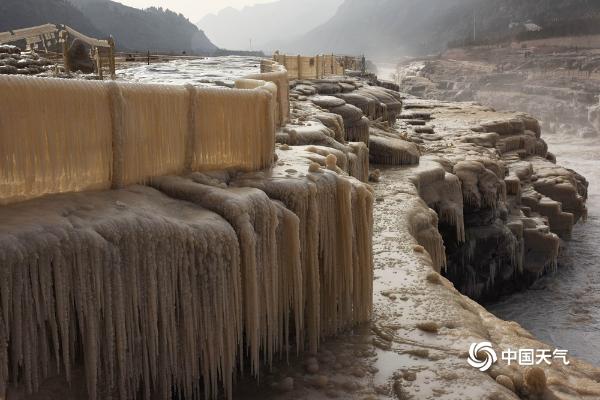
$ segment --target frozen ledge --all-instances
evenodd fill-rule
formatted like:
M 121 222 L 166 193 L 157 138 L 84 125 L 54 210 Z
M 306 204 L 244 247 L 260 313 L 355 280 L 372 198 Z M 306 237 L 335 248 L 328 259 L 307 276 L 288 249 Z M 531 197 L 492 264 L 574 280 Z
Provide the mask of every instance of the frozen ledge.
M 462 291 L 482 298 L 520 279 L 524 285 L 555 267 L 560 235 L 566 235 L 586 213 L 587 182 L 579 174 L 557 166 L 542 139 L 537 121 L 526 115 L 501 113 L 477 105 L 465 103 L 445 103 L 404 98 L 405 110 L 394 127 L 371 120 L 369 144 L 375 136 L 376 154 L 387 154 L 400 146 L 385 141 L 400 140 L 403 148 L 418 145 L 417 165 L 409 156 L 402 163 L 386 157 L 376 160 L 379 173 L 371 173 L 375 193 L 373 250 L 374 258 L 374 307 L 372 323 L 326 341 L 317 352 L 306 354 L 288 364 L 278 364 L 265 379 L 266 386 L 256 390 L 249 382 L 239 385 L 235 394 L 241 398 L 354 399 L 596 399 L 600 394 L 600 369 L 573 358 L 567 367 L 558 362 L 535 369 L 498 362 L 489 371 L 481 372 L 466 363 L 471 343 L 490 342 L 497 353 L 509 349 L 549 349 L 548 345 L 540 342 L 516 323 L 500 320 L 460 292 L 442 273 L 456 280 Z M 335 117 L 341 102 L 328 98 L 311 101 L 311 97 L 345 90 L 356 95 L 348 86 L 360 87 L 364 82 L 349 82 L 340 78 L 321 86 L 308 81 L 292 84 L 292 123 L 279 138 L 293 144 L 318 142 L 324 148 L 338 148 L 344 133 Z M 490 267 L 490 258 L 483 257 L 491 248 L 498 252 L 496 268 Z
M 56 227 L 93 243 L 109 257 L 115 257 L 132 242 L 122 240 L 122 231 L 135 236 L 138 257 L 153 254 L 157 267 L 169 264 L 158 250 L 190 247 L 193 234 L 208 238 L 176 262 L 179 280 L 161 279 L 164 268 L 157 268 L 150 281 L 141 281 L 137 292 L 115 291 L 135 302 L 144 287 L 162 288 L 157 305 L 179 293 L 188 300 L 179 302 L 175 314 L 159 306 L 141 326 L 150 333 L 139 343 L 129 317 L 139 318 L 132 307 L 116 308 L 115 326 L 90 317 L 110 310 L 111 292 L 98 305 L 90 302 L 86 292 L 74 291 L 75 313 L 66 315 L 65 298 L 57 297 L 59 303 L 30 301 L 53 298 L 47 287 L 33 284 L 37 262 L 27 264 L 31 283 L 10 308 L 4 308 L 3 321 L 15 322 L 5 332 L 11 332 L 10 360 L 21 366 L 26 387 L 10 387 L 8 399 L 34 399 L 24 394 L 28 388 L 63 398 L 89 398 L 86 384 L 128 400 L 142 382 L 144 392 L 167 398 L 171 383 L 193 394 L 203 389 L 210 398 L 222 386 L 232 398 L 307 399 L 551 399 L 598 398 L 600 394 L 600 370 L 573 358 L 570 365 L 543 366 L 544 380 L 539 371 L 498 363 L 485 373 L 466 364 L 470 344 L 489 341 L 497 352 L 511 348 L 547 349 L 516 323 L 501 321 L 461 293 L 440 272 L 454 279 L 460 289 L 475 296 L 492 292 L 516 274 L 526 281 L 555 266 L 559 234 L 567 234 L 577 220 L 585 216 L 586 181 L 580 175 L 553 165 L 534 119 L 520 114 L 503 114 L 471 104 L 455 104 L 406 99 L 388 89 L 376 88 L 359 79 L 292 82 L 290 123 L 277 132 L 277 161 L 272 169 L 253 173 L 220 172 L 154 179 L 150 188 L 140 186 L 117 191 L 55 197 L 11 206 L 6 217 L 28 220 L 27 206 L 49 214 L 49 227 L 41 230 L 38 224 L 11 224 L 33 230 L 40 263 L 52 261 L 48 238 L 56 238 Z M 53 364 L 23 349 L 62 350 L 58 357 L 67 363 L 84 361 L 85 369 L 73 366 L 69 388 L 62 377 L 44 380 L 42 376 L 53 376 Z M 187 311 L 196 304 L 188 299 L 201 294 L 224 312 L 204 322 L 217 330 L 199 331 L 184 315 L 211 315 Z M 50 327 L 61 339 L 61 345 L 32 347 L 41 331 L 35 329 L 37 312 L 50 312 L 59 317 Z M 206 271 L 226 286 L 209 285 L 206 292 L 195 286 L 192 258 L 220 260 Z M 13 255 L 1 254 L 4 260 L 22 264 L 24 243 L 11 231 L 5 238 Z M 480 256 L 494 240 L 503 251 L 495 268 L 483 268 L 487 260 Z M 71 336 L 74 321 L 92 324 L 82 343 Z M 151 225 L 178 237 L 155 247 Z M 94 329 L 115 333 L 117 347 L 103 346 L 106 336 Z M 367 146 L 373 137 L 371 161 L 380 165 L 369 173 Z M 245 365 L 245 377 L 232 387 L 230 378 Z M 0 378 L 13 380 L 15 368 L 2 368 Z M 210 360 L 195 369 L 193 358 L 201 353 Z M 109 282 L 118 276 L 105 273 L 94 282 Z M 124 352 L 144 345 L 153 352 Z M 84 348 L 82 360 L 68 350 Z M 27 296 L 29 287 L 41 293 L 42 297 Z M 102 218 L 104 210 L 117 215 L 111 219 Z M 243 354 L 248 362 L 240 364 L 236 356 Z M 82 279 L 81 269 L 70 279 Z M 165 323 L 172 318 L 180 329 Z M 206 385 L 197 386 L 201 374 Z M 372 189 L 364 183 L 370 176 Z

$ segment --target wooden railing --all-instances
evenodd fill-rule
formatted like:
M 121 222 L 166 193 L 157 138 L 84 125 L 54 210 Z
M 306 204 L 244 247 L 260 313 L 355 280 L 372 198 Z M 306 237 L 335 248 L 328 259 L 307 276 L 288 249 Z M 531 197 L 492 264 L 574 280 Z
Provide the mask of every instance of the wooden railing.
M 318 55 L 312 56 L 290 55 L 274 53 L 273 60 L 282 65 L 288 72 L 289 79 L 320 79 L 329 76 L 344 76 L 347 70 L 359 70 L 363 69 L 363 59 L 355 57 L 335 55 Z

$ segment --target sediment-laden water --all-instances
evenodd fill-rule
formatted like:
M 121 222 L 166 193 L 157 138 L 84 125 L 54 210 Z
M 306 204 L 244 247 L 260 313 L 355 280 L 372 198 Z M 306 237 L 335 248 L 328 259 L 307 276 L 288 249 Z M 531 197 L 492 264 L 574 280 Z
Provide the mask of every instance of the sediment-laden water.
M 580 139 L 570 136 L 545 134 L 544 138 L 549 144 L 550 150 L 557 155 L 558 164 L 575 170 L 586 177 L 590 183 L 590 189 L 588 202 L 589 216 L 586 224 L 580 224 L 575 227 L 571 238 L 565 241 L 560 259 L 558 272 L 542 278 L 530 290 L 509 296 L 497 303 L 487 306 L 489 310 L 503 319 L 514 320 L 530 331 L 539 339 L 546 342 L 553 347 L 569 350 L 571 354 L 600 366 L 600 139 Z
M 226 57 L 218 57 L 191 59 L 180 59 L 163 63 L 145 64 L 121 69 L 117 71 L 118 78 L 129 81 L 144 83 L 179 84 L 233 86 L 235 80 L 244 76 L 260 72 L 260 59 L 255 57 L 230 56 Z

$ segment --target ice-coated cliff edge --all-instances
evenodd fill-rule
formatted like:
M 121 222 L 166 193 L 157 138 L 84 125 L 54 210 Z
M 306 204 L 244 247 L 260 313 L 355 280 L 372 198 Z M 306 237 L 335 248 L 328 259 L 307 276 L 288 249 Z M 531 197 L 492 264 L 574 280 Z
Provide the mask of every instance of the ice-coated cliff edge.
M 317 399 L 593 399 L 600 397 L 600 369 L 572 358 L 569 367 L 558 363 L 534 369 L 499 362 L 483 373 L 466 363 L 470 344 L 489 341 L 497 353 L 510 348 L 548 349 L 517 324 L 500 320 L 460 292 L 482 297 L 525 284 L 555 267 L 560 235 L 585 216 L 586 181 L 582 176 L 557 166 L 542 139 L 538 122 L 523 113 L 501 113 L 473 104 L 422 100 L 371 84 L 363 78 L 341 78 L 290 82 L 291 120 L 278 131 L 274 167 L 256 172 L 223 171 L 156 178 L 150 184 L 112 191 L 60 195 L 5 207 L 1 212 L 12 223 L 1 226 L 5 244 L 1 259 L 27 268 L 10 270 L 25 278 L 9 308 L 3 288 L 3 322 L 14 339 L 4 359 L 14 367 L 0 369 L 0 377 L 12 383 L 8 399 L 63 398 L 88 398 L 93 387 L 100 398 L 168 397 L 173 386 L 190 395 L 216 396 L 219 387 L 234 398 Z M 40 276 L 41 265 L 51 265 L 55 275 L 47 278 L 70 290 L 72 300 L 56 295 Z M 69 366 L 73 385 L 54 375 L 53 354 Z M 52 341 L 43 345 L 43 331 L 48 328 Z M 38 395 L 24 394 L 35 386 Z M 31 221 L 31 211 L 42 218 Z
M 283 398 L 318 399 L 341 398 L 372 399 L 535 399 L 592 399 L 600 397 L 599 369 L 573 358 L 569 367 L 557 363 L 537 369 L 498 362 L 488 372 L 480 372 L 466 363 L 470 344 L 489 341 L 498 354 L 507 349 L 546 349 L 550 346 L 540 342 L 516 323 L 499 320 L 461 292 L 483 297 L 524 286 L 555 267 L 560 235 L 571 230 L 576 221 L 585 217 L 586 180 L 578 174 L 557 166 L 542 139 L 538 121 L 522 113 L 502 113 L 471 103 L 449 103 L 403 96 L 384 91 L 403 103 L 403 111 L 391 116 L 383 101 L 374 101 L 350 88 L 354 85 L 364 92 L 383 90 L 350 80 L 331 82 L 292 82 L 292 123 L 277 139 L 294 145 L 320 143 L 318 162 L 325 165 L 325 156 L 341 151 L 353 156 L 351 149 L 344 149 L 334 138 L 344 135 L 339 131 L 340 122 L 352 121 L 346 132 L 354 134 L 362 123 L 347 98 L 369 118 L 369 134 L 356 135 L 369 144 L 373 171 L 375 197 L 374 216 L 374 312 L 372 324 L 325 342 L 318 352 L 310 353 L 289 364 L 279 364 L 266 378 L 267 388 L 257 389 L 242 384 L 235 393 L 242 398 Z

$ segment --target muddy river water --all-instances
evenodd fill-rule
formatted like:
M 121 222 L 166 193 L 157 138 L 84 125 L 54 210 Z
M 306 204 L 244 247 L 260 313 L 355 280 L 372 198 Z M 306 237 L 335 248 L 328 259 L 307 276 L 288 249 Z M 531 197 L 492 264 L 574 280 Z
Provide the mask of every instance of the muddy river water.
M 576 226 L 571 237 L 565 240 L 559 262 L 559 268 L 556 273 L 542 278 L 530 290 L 509 296 L 494 304 L 489 305 L 488 309 L 500 318 L 514 320 L 530 331 L 539 339 L 557 348 L 569 350 L 570 354 L 589 361 L 596 365 L 600 365 L 600 139 L 580 139 L 569 136 L 545 134 L 544 137 L 553 153 L 557 155 L 557 162 L 565 167 L 573 169 L 586 177 L 590 183 L 590 187 L 588 203 L 589 215 L 587 222 Z

